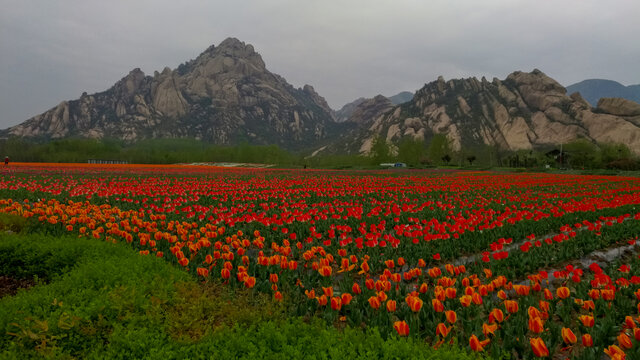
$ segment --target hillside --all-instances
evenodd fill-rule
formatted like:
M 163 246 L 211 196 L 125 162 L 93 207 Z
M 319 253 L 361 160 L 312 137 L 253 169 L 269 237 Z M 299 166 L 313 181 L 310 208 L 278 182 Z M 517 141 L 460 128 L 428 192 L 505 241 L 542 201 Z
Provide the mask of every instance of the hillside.
M 504 80 L 495 79 L 491 80 L 473 78 L 445 80 L 441 77 L 418 90 L 411 101 L 391 108 L 379 107 L 380 111 L 369 111 L 367 119 L 359 121 L 359 128 L 344 135 L 331 146 L 323 150 L 329 152 L 369 153 L 375 137 L 382 137 L 390 144 L 396 144 L 405 138 L 428 142 L 435 134 L 445 134 L 455 150 L 479 148 L 489 146 L 508 151 L 549 147 L 583 138 L 596 142 L 624 143 L 636 154 L 640 154 L 640 105 L 625 99 L 602 99 L 595 111 L 578 93 L 568 96 L 565 88 L 537 69 L 529 73 L 517 71 L 511 74 Z M 367 110 L 360 108 L 361 113 Z

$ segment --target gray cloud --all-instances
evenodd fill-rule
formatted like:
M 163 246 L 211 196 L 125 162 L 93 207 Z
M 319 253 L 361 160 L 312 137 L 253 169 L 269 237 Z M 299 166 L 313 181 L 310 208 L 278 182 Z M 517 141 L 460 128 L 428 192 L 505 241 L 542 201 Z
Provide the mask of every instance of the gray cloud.
M 183 2 L 152 0 L 122 0 L 100 1 L 90 0 L 40 1 L 0 0 L 0 128 L 14 125 L 65 100 L 77 98 L 83 91 L 92 92 L 105 90 L 136 66 L 149 74 L 166 66 L 173 67 L 196 56 L 209 46 L 231 36 L 252 44 L 263 57 L 270 70 L 283 76 L 296 87 L 309 83 L 336 108 L 360 96 L 389 95 L 405 90 L 413 91 L 440 75 L 449 78 L 480 76 L 503 78 L 512 71 L 538 68 L 565 85 L 589 78 L 608 78 L 627 84 L 640 83 L 640 49 L 635 38 L 640 32 L 637 16 L 640 12 L 640 2 L 624 0 L 599 1 L 595 0 L 532 1 L 518 0 L 407 0 L 387 1 L 377 0 L 324 1 L 268 0 L 217 1 L 193 0 Z

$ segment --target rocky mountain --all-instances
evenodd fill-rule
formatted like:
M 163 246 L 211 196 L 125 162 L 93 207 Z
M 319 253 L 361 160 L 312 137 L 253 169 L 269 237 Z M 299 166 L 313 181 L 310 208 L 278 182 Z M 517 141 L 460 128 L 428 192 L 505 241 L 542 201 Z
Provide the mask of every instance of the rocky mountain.
M 4 136 L 32 137 L 51 139 L 69 137 L 112 138 L 134 141 L 147 138 L 168 138 L 189 137 L 221 144 L 233 144 L 244 141 L 254 144 L 277 144 L 289 149 L 303 148 L 328 137 L 335 123 L 333 112 L 323 98 L 309 85 L 297 90 L 280 76 L 268 71 L 263 60 L 253 47 L 234 38 L 228 38 L 217 46 L 212 46 L 197 57 L 172 70 L 168 68 L 151 76 L 146 75 L 139 69 L 135 69 L 106 91 L 89 95 L 85 93 L 79 99 L 62 102 L 57 106 L 18 125 L 2 131 Z
M 426 142 L 435 134 L 446 134 L 454 149 L 472 149 L 481 145 L 494 146 L 506 150 L 532 149 L 566 143 L 581 137 L 598 142 L 613 142 L 627 144 L 633 152 L 640 155 L 640 113 L 638 104 L 624 99 L 602 99 L 595 110 L 578 93 L 567 95 L 566 89 L 537 69 L 529 73 L 517 71 L 511 74 L 504 80 L 494 79 L 490 81 L 476 78 L 445 80 L 441 77 L 418 90 L 411 101 L 393 107 L 377 106 L 365 109 L 366 103 L 361 103 L 359 112 L 368 115 L 359 121 L 360 127 L 345 134 L 332 146 L 326 147 L 324 151 L 368 153 L 375 138 L 380 136 L 393 145 L 406 137 Z
M 348 120 L 357 106 L 369 99 L 362 97 L 359 98 L 351 102 L 346 104 L 340 109 L 336 111 L 335 112 L 335 118 L 337 122 L 344 122 Z
M 612 97 L 623 98 L 637 102 L 640 102 L 640 85 L 635 85 L 625 86 L 615 81 L 599 79 L 588 79 L 567 87 L 567 92 L 570 93 L 579 92 L 588 103 L 595 107 L 600 98 Z
M 391 105 L 398 105 L 410 101 L 413 97 L 414 94 L 407 91 L 405 91 L 389 97 L 385 97 L 380 94 L 373 98 L 366 98 L 362 97 L 344 105 L 340 110 L 335 111 L 335 118 L 337 122 L 344 122 L 349 120 L 355 110 L 364 102 L 368 102 L 364 107 L 374 104 L 378 103 L 383 100 L 380 98 L 386 98 Z M 354 120 L 354 121 L 359 122 L 362 120 L 362 114 L 358 114 Z M 369 101 L 375 99 L 377 100 L 373 102 Z

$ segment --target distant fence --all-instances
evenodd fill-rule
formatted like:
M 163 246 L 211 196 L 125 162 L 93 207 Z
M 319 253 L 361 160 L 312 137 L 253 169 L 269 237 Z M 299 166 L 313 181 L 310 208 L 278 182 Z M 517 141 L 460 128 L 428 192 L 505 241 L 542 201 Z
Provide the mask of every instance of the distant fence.
M 119 160 L 115 160 L 95 159 L 89 159 L 88 158 L 87 163 L 92 164 L 126 164 L 130 163 L 127 161 Z

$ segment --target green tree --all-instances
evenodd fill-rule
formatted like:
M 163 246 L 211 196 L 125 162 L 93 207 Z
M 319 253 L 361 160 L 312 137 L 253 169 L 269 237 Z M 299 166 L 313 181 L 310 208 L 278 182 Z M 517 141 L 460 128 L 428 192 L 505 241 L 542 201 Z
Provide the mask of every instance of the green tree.
M 380 136 L 376 136 L 373 140 L 370 156 L 374 165 L 389 161 L 391 160 L 390 148 L 385 139 Z
M 585 139 L 577 139 L 563 146 L 563 151 L 566 155 L 567 160 L 572 167 L 587 168 L 597 167 L 596 162 L 598 155 L 598 150 L 595 144 Z
M 401 161 L 411 165 L 418 165 L 426 153 L 424 145 L 424 142 L 409 138 L 404 138 L 398 145 L 398 159 Z
M 435 134 L 431 140 L 427 150 L 427 154 L 432 161 L 442 161 L 446 163 L 451 160 L 451 155 L 452 151 L 450 142 L 446 135 L 442 134 Z M 445 154 L 448 157 L 449 161 L 444 161 Z
M 601 167 L 606 167 L 609 163 L 620 160 L 627 160 L 632 157 L 631 152 L 628 147 L 624 144 L 616 143 L 603 143 L 599 144 L 600 152 Z

